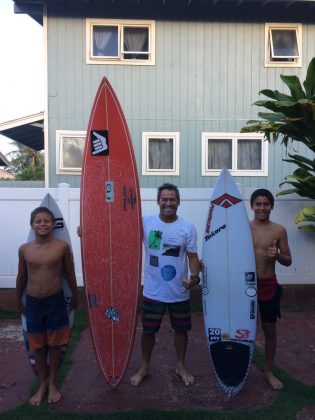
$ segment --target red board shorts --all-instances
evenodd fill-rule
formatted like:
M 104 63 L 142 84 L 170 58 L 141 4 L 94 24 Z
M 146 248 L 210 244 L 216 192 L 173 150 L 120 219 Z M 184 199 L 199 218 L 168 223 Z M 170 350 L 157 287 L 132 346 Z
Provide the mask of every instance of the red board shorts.
M 66 345 L 70 342 L 71 334 L 68 316 L 63 290 L 54 295 L 49 296 L 45 298 L 38 298 L 26 294 L 26 318 L 29 347 L 31 351 L 37 351 L 46 346 L 53 347 L 58 347 Z
M 262 322 L 273 323 L 277 322 L 277 318 L 281 318 L 280 306 L 280 302 L 283 290 L 283 288 L 278 284 L 274 295 L 271 299 L 267 300 L 258 300 L 260 314 Z
M 181 332 L 185 332 L 191 330 L 191 315 L 190 300 L 182 301 L 181 302 L 167 303 L 154 300 L 143 296 L 142 303 L 142 314 L 143 332 L 147 334 L 153 334 L 159 331 L 160 326 L 166 309 L 168 309 L 169 314 L 172 327 L 175 331 Z

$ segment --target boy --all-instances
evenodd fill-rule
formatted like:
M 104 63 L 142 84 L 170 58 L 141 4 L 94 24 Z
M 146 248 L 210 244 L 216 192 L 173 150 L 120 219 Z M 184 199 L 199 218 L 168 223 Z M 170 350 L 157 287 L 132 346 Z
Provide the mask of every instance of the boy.
M 62 288 L 62 269 L 66 270 L 68 281 L 73 294 L 71 306 L 74 310 L 77 306 L 77 288 L 73 260 L 70 248 L 67 242 L 55 239 L 52 234 L 55 222 L 54 215 L 47 207 L 38 207 L 31 214 L 30 224 L 35 233 L 35 239 L 22 245 L 19 249 L 19 255 L 18 272 L 16 282 L 16 290 L 17 306 L 19 311 L 26 314 L 27 327 L 30 350 L 35 352 L 35 359 L 38 366 L 38 372 L 40 383 L 39 389 L 30 400 L 31 405 L 40 405 L 47 391 L 46 356 L 48 347 L 50 359 L 50 367 L 48 383 L 48 403 L 54 403 L 60 400 L 61 395 L 56 386 L 56 378 L 61 356 L 61 346 L 67 345 L 70 340 L 70 329 L 67 311 Z M 21 299 L 23 292 L 26 287 L 26 305 L 24 309 Z
M 274 205 L 274 198 L 270 191 L 263 189 L 259 189 L 253 192 L 250 201 L 251 207 L 254 213 L 254 218 L 251 222 L 251 228 L 253 236 L 256 262 L 258 293 L 258 301 L 262 328 L 265 340 L 265 378 L 274 390 L 280 390 L 284 385 L 272 374 L 272 367 L 275 356 L 277 340 L 276 331 L 276 325 L 277 317 L 280 317 L 280 300 L 282 292 L 282 288 L 277 281 L 275 271 L 275 265 L 278 261 L 281 265 L 290 266 L 292 262 L 291 255 L 288 242 L 286 229 L 282 225 L 271 222 L 269 218 Z

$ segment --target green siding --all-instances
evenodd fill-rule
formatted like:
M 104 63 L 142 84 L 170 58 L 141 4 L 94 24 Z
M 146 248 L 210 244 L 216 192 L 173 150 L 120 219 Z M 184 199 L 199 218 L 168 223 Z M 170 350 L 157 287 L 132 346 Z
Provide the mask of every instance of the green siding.
M 48 79 L 49 167 L 50 187 L 66 181 L 73 187 L 80 187 L 80 177 L 71 175 L 56 175 L 56 153 L 55 130 L 86 130 L 90 111 L 101 77 L 107 76 L 117 94 L 129 125 L 139 169 L 141 187 L 155 187 L 165 181 L 174 182 L 181 188 L 212 187 L 217 177 L 202 177 L 201 172 L 201 132 L 205 131 L 238 132 L 247 120 L 257 116 L 258 108 L 251 105 L 259 96 L 258 91 L 264 88 L 284 90 L 284 86 L 280 79 L 280 74 L 296 74 L 304 80 L 307 65 L 314 54 L 315 24 L 303 24 L 303 68 L 288 69 L 264 67 L 264 23 L 236 22 L 170 21 L 156 20 L 156 66 L 108 65 L 89 65 L 85 63 L 85 18 L 55 16 L 48 18 Z M 180 131 L 180 176 L 173 177 L 157 176 L 142 176 L 142 162 L 141 135 L 143 131 Z M 269 146 L 269 177 L 237 177 L 237 181 L 247 188 L 264 187 L 275 188 L 292 169 L 290 165 L 281 161 L 286 152 L 281 143 Z

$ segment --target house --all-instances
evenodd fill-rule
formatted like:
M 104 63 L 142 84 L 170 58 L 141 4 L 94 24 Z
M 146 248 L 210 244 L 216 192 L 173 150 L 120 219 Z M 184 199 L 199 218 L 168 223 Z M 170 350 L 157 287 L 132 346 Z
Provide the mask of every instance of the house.
M 9 162 L 5 156 L 0 152 L 0 167 L 3 166 L 5 167 L 9 165 Z
M 138 166 L 143 214 L 156 212 L 156 187 L 165 182 L 172 182 L 181 188 L 180 215 L 196 224 L 200 251 L 210 191 L 222 166 L 228 167 L 240 186 L 245 205 L 250 214 L 249 197 L 255 188 L 268 187 L 276 196 L 280 182 L 295 169 L 282 160 L 288 151 L 280 143 L 268 144 L 260 134 L 239 134 L 248 119 L 256 118 L 258 109 L 251 104 L 259 98 L 259 91 L 266 88 L 284 90 L 280 74 L 295 74 L 304 81 L 309 63 L 315 54 L 315 0 L 14 0 L 15 12 L 28 14 L 43 26 L 46 58 L 45 93 L 46 101 L 44 113 L 4 126 L 12 137 L 21 132 L 20 142 L 27 144 L 30 125 L 36 126 L 38 137 L 45 151 L 46 188 L 28 188 L 15 182 L 0 184 L 0 219 L 5 221 L 2 234 L 10 240 L 1 259 L 0 287 L 13 287 L 17 265 L 17 253 L 12 253 L 27 237 L 29 214 L 48 191 L 57 199 L 70 231 L 78 281 L 82 285 L 80 245 L 76 232 L 80 211 L 80 178 L 82 154 L 91 107 L 101 79 L 106 76 L 115 90 L 125 114 L 131 134 Z M 313 286 L 315 277 L 314 238 L 298 230 L 294 222 L 294 215 L 309 202 L 301 196 L 277 196 L 273 219 L 287 227 L 294 263 L 289 267 L 277 266 L 277 277 L 282 284 L 301 284 Z M 296 151 L 308 155 L 309 151 L 296 144 Z
M 279 74 L 295 74 L 304 81 L 307 65 L 315 54 L 315 1 L 311 0 L 77 0 L 14 0 L 16 13 L 26 13 L 43 25 L 45 37 L 46 65 L 46 108 L 44 114 L 44 137 L 46 164 L 46 186 L 55 187 L 60 183 L 67 183 L 72 187 L 79 187 L 83 144 L 91 107 L 101 78 L 106 75 L 118 95 L 127 120 L 134 146 L 142 188 L 154 188 L 166 181 L 174 183 L 182 188 L 197 188 L 212 187 L 221 168 L 226 165 L 244 188 L 266 187 L 276 189 L 286 175 L 292 172 L 290 164 L 281 161 L 287 152 L 280 143 L 268 145 L 259 134 L 240 134 L 240 129 L 250 118 L 256 118 L 258 109 L 251 104 L 258 99 L 260 90 L 266 88 L 284 90 Z
M 4 169 L 0 168 L 0 179 L 8 180 L 11 179 L 11 180 L 15 178 L 15 176 L 11 173 L 7 171 Z
M 0 152 L 0 179 L 6 179 L 4 180 L 13 179 L 16 177 L 14 175 L 5 169 L 2 168 L 5 167 L 9 166 L 10 163 L 4 155 Z

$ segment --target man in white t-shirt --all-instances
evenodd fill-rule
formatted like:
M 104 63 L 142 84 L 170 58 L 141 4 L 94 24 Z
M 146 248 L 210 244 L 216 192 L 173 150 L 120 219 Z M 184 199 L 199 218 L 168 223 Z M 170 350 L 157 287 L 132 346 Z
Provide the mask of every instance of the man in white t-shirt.
M 145 377 L 149 375 L 150 361 L 155 342 L 155 335 L 158 331 L 166 308 L 168 309 L 172 326 L 174 330 L 174 341 L 177 358 L 176 372 L 182 379 L 186 386 L 193 384 L 194 378 L 185 367 L 185 357 L 188 339 L 188 332 L 191 328 L 190 294 L 188 290 L 200 283 L 199 273 L 201 268 L 197 253 L 197 236 L 195 226 L 177 216 L 177 210 L 180 203 L 180 195 L 177 187 L 172 184 L 164 184 L 158 188 L 157 203 L 160 208 L 159 215 L 143 216 L 143 238 L 145 251 L 144 287 L 143 291 L 142 314 L 143 329 L 141 341 L 143 360 L 141 367 L 131 379 L 131 384 L 135 386 L 139 385 Z M 188 264 L 191 274 L 188 280 Z

